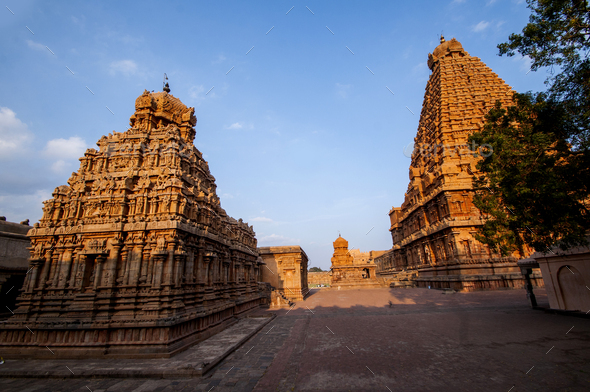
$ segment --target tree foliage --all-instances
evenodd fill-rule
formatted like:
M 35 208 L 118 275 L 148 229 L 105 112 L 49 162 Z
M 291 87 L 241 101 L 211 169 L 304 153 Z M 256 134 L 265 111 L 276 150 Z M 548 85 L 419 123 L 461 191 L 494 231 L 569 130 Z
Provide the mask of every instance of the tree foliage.
M 477 239 L 507 254 L 516 251 L 523 255 L 528 246 L 540 251 L 549 252 L 552 246 L 558 245 L 563 249 L 587 243 L 585 238 L 590 228 L 590 146 L 589 127 L 590 105 L 590 8 L 585 0 L 526 0 L 532 13 L 522 33 L 510 35 L 509 42 L 498 45 L 500 55 L 514 56 L 517 52 L 532 59 L 532 72 L 545 67 L 550 67 L 550 75 L 547 79 L 548 91 L 543 93 L 514 94 L 512 107 L 502 108 L 499 102 L 486 116 L 484 128 L 470 137 L 470 142 L 492 145 L 493 154 L 482 158 L 477 164 L 481 175 L 474 180 L 474 203 L 488 218 Z
M 498 45 L 500 55 L 514 56 L 517 52 L 524 56 L 528 56 L 532 61 L 531 70 L 536 71 L 544 67 L 550 67 L 550 75 L 545 82 L 549 86 L 547 99 L 562 103 L 568 111 L 576 128 L 568 138 L 574 149 L 589 148 L 590 136 L 589 124 L 590 112 L 590 10 L 587 0 L 527 0 L 528 6 L 532 11 L 529 22 L 520 34 L 510 34 L 509 42 Z
M 319 267 L 311 267 L 309 270 L 309 272 L 325 272 Z
M 480 145 L 489 143 L 494 153 L 478 161 L 477 169 L 483 174 L 474 180 L 475 191 L 474 204 L 489 218 L 484 224 L 479 240 L 499 249 L 505 254 L 517 251 L 524 256 L 527 245 L 543 252 L 558 242 L 563 249 L 584 243 L 585 233 L 590 227 L 588 196 L 590 192 L 590 156 L 587 152 L 573 151 L 567 137 L 575 127 L 570 121 L 570 116 L 564 106 L 546 99 L 545 94 L 515 94 L 515 105 L 503 110 L 499 103 L 486 116 L 487 121 L 482 131 L 472 135 L 471 140 Z

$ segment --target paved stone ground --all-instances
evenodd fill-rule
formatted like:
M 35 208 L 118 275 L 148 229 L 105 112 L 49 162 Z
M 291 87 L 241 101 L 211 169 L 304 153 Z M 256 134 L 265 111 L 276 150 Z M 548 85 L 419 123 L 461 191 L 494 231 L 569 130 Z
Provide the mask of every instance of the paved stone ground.
M 448 294 L 429 289 L 374 289 L 345 291 L 327 290 L 314 290 L 312 295 L 291 310 L 280 310 L 275 319 L 203 378 L 185 379 L 22 379 L 0 379 L 1 391 L 136 391 L 373 391 L 586 391 L 590 390 L 590 320 L 529 310 L 523 290 Z M 536 290 L 540 304 L 548 306 L 543 290 Z

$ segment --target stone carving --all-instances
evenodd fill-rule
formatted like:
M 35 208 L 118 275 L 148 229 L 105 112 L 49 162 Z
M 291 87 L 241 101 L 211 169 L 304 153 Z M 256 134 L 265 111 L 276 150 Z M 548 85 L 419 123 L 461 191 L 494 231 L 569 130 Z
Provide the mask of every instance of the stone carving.
M 8 356 L 44 356 L 43 348 L 49 342 L 60 341 L 61 348 L 53 351 L 59 356 L 167 356 L 208 334 L 210 326 L 222 327 L 236 315 L 268 302 L 266 287 L 258 285 L 260 266 L 254 230 L 246 223 L 234 220 L 220 206 L 214 179 L 201 153 L 193 144 L 196 121 L 193 108 L 188 108 L 178 99 L 166 92 L 144 92 L 135 102 L 136 111 L 130 118 L 130 130 L 102 136 L 97 143 L 98 149 L 88 149 L 80 161 L 80 169 L 71 175 L 68 184 L 55 188 L 52 199 L 44 202 L 42 219 L 29 234 L 31 241 L 31 270 L 14 316 L 0 327 L 0 349 Z M 27 331 L 25 324 L 35 333 L 22 347 L 21 331 Z M 207 219 L 201 211 L 209 212 Z
M 421 287 L 450 287 L 458 290 L 475 288 L 486 289 L 501 287 L 520 287 L 523 283 L 514 257 L 502 257 L 474 239 L 474 234 L 483 222 L 481 215 L 472 202 L 472 177 L 477 174 L 478 146 L 468 146 L 468 137 L 470 133 L 482 127 L 485 122 L 484 116 L 498 99 L 507 107 L 511 102 L 512 89 L 478 58 L 470 56 L 456 39 L 447 42 L 442 38 L 441 43 L 428 57 L 428 65 L 432 72 L 426 88 L 415 145 L 409 170 L 410 181 L 402 206 L 392 208 L 390 213 L 393 249 L 376 260 L 380 276 L 393 278 L 410 270 L 417 272 L 416 284 Z M 501 277 L 495 275 L 496 270 L 502 273 Z M 473 284 L 474 275 L 479 276 Z
M 339 236 L 333 244 L 334 248 L 334 253 L 331 259 L 331 286 L 337 289 L 366 288 L 373 288 L 382 287 L 382 283 L 377 278 L 375 272 L 376 266 L 373 260 L 373 253 L 379 254 L 383 251 L 360 252 L 348 249 L 348 241 Z

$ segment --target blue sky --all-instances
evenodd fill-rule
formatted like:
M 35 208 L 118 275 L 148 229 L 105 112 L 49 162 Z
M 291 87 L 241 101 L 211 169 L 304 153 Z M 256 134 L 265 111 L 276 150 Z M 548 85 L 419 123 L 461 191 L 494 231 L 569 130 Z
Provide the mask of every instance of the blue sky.
M 196 110 L 197 120 L 195 145 L 204 155 L 216 180 L 222 205 L 230 215 L 253 224 L 260 246 L 300 244 L 310 257 L 310 265 L 329 268 L 333 242 L 340 232 L 352 247 L 364 251 L 390 249 L 388 210 L 401 204 L 408 184 L 409 159 L 402 152 L 416 134 L 425 86 L 428 79 L 427 56 L 438 44 L 441 31 L 447 40 L 455 37 L 471 55 L 479 57 L 518 92 L 543 90 L 546 71 L 528 72 L 529 59 L 498 57 L 496 45 L 507 40 L 510 33 L 522 31 L 530 13 L 524 1 L 320 1 L 232 1 L 150 2 L 66 2 L 9 0 L 0 11 L 0 213 L 10 221 L 37 220 L 42 216 L 41 202 L 51 197 L 52 190 L 66 181 L 79 164 L 77 159 L 105 133 L 126 131 L 136 98 L 145 90 L 161 90 L 164 71 L 168 75 L 172 94 Z

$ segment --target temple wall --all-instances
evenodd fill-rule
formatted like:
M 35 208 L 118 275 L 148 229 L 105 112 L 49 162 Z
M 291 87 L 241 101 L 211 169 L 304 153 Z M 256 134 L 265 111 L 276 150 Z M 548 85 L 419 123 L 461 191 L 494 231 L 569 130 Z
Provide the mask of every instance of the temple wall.
M 27 225 L 8 222 L 5 220 L 0 220 L 0 319 L 4 319 L 11 316 L 10 310 L 15 309 L 16 299 L 23 284 L 28 267 L 28 262 L 29 252 L 27 248 L 30 247 L 30 240 L 26 235 L 31 227 Z
M 308 285 L 311 286 L 316 286 L 322 284 L 328 286 L 330 285 L 331 280 L 330 273 L 327 271 L 323 272 L 308 272 Z
M 308 257 L 300 246 L 280 246 L 278 247 L 259 247 L 258 251 L 265 265 L 262 267 L 261 272 L 262 281 L 270 283 L 275 290 L 286 299 L 293 302 L 302 300 L 309 294 L 308 281 Z

